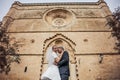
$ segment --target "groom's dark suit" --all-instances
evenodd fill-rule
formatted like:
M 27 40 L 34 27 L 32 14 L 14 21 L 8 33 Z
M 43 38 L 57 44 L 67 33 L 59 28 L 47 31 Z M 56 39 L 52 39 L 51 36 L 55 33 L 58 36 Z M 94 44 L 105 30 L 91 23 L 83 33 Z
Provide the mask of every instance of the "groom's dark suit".
M 64 51 L 64 52 L 61 59 L 58 64 L 60 74 L 61 78 L 61 80 L 68 80 L 69 76 L 70 76 L 69 65 L 69 56 L 67 51 Z

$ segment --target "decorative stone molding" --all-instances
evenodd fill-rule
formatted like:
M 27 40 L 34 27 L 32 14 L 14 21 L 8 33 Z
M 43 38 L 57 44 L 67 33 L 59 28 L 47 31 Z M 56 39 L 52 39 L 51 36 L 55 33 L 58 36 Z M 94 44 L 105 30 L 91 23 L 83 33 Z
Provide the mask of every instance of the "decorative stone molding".
M 97 2 L 67 2 L 53 3 L 22 3 L 18 1 L 16 1 L 12 4 L 14 5 L 25 6 L 49 6 L 47 5 L 51 6 L 58 5 L 56 6 L 61 5 L 99 5 L 101 3 L 106 2 L 104 0 L 100 0 Z
M 67 3 L 63 2 L 65 3 L 62 2 L 60 3 L 25 3 L 21 5 L 24 6 L 49 6 L 47 5 L 51 6 L 58 5 L 56 6 L 61 5 L 97 5 L 99 3 L 97 2 L 65 2 Z
M 13 1 L 15 2 L 11 5 L 17 5 L 21 6 L 22 4 L 22 3 L 18 1 Z
M 97 2 L 101 3 L 105 3 L 105 1 L 104 0 L 100 0 Z
M 47 49 L 44 48 L 49 47 L 50 43 L 54 40 L 60 39 L 64 39 L 75 52 L 74 47 L 76 46 L 75 42 L 72 41 L 72 40 L 60 33 L 57 33 L 57 34 L 51 37 L 50 37 L 44 41 L 44 43 L 43 47 L 44 45 L 43 52 Z
M 74 56 L 75 58 L 75 47 L 76 45 L 72 40 L 65 36 L 59 33 L 54 36 L 49 38 L 44 41 L 43 50 L 43 56 L 45 57 L 46 54 L 45 54 L 49 46 L 56 45 L 62 46 L 70 52 L 70 61 L 71 63 L 75 63 L 76 62 Z M 43 62 L 46 63 L 46 61 Z M 58 43 L 58 44 L 57 45 L 57 43 Z M 45 58 L 44 57 L 44 59 L 45 59 Z
M 64 27 L 72 23 L 73 23 L 74 17 L 73 13 L 71 11 L 64 9 L 60 8 L 56 9 L 57 8 L 53 9 L 52 9 L 46 12 L 44 16 L 45 23 L 46 21 L 48 24 L 54 26 L 52 27 L 56 27 L 59 28 Z

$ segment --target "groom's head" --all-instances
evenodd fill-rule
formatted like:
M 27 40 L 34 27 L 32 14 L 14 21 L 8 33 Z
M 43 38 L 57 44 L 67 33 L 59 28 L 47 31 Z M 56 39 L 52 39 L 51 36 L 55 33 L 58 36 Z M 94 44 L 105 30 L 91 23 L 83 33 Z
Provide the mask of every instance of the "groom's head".
M 64 50 L 64 48 L 62 47 L 58 47 L 58 53 L 62 53 Z

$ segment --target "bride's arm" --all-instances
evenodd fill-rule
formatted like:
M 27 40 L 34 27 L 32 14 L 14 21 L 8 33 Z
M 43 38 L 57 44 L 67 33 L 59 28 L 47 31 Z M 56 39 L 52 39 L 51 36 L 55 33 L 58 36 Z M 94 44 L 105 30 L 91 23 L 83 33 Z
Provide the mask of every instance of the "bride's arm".
M 56 64 L 57 63 L 61 60 L 62 56 L 62 54 L 61 54 L 56 58 L 55 59 Z

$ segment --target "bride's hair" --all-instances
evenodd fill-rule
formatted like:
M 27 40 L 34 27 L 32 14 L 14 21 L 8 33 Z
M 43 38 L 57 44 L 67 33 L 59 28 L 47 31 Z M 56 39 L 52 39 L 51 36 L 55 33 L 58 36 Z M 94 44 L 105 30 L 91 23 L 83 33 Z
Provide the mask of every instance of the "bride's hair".
M 58 48 L 56 45 L 53 45 L 52 47 L 52 51 L 57 52 Z
M 55 45 L 54 46 L 53 44 L 52 49 L 55 49 L 53 48 L 58 46 Z

